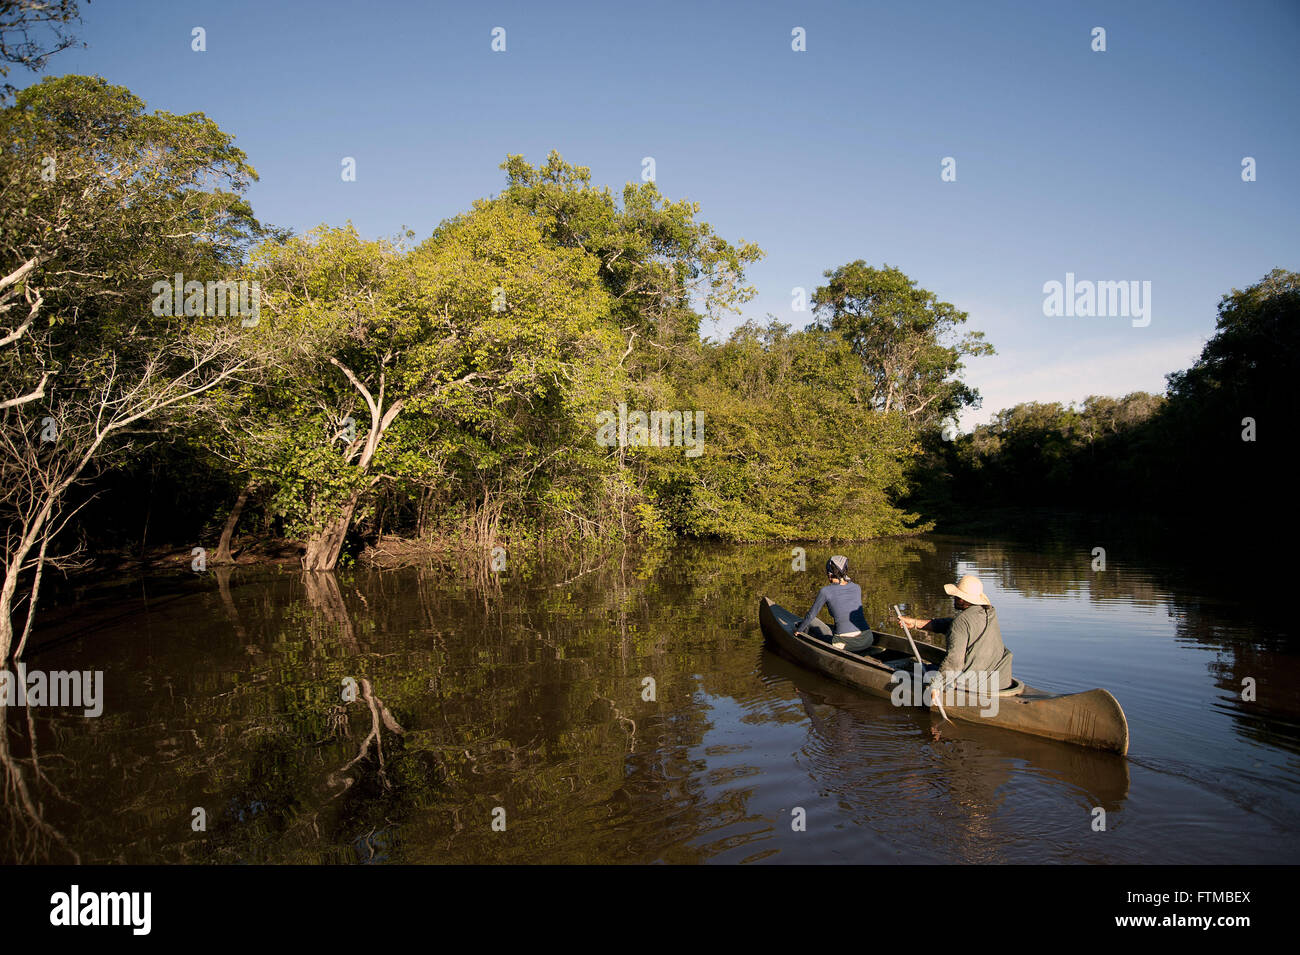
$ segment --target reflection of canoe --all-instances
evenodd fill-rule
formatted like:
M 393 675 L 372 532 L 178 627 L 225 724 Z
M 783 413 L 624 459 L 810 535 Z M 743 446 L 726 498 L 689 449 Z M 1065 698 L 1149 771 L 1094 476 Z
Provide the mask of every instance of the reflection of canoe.
M 1090 806 L 1101 806 L 1109 812 L 1117 811 L 1127 797 L 1130 783 L 1128 761 L 1112 753 L 1077 746 L 1063 745 L 1053 740 L 1017 734 L 1013 736 L 996 729 L 965 723 L 954 723 L 943 726 L 942 738 L 949 740 L 970 740 L 986 751 L 993 751 L 1024 762 L 1031 771 L 1054 778 L 1090 795 Z M 779 681 L 789 684 L 808 701 L 830 705 L 854 713 L 858 718 L 872 725 L 897 713 L 887 701 L 860 693 L 809 668 L 790 661 L 786 656 L 765 648 L 760 654 L 759 669 L 765 683 Z M 904 710 L 925 720 L 917 723 L 918 733 L 932 725 L 924 709 Z M 972 766 L 964 764 L 963 771 L 968 772 Z
M 1116 699 L 1103 688 L 1068 695 L 1036 690 L 1018 681 L 999 695 L 995 713 L 992 706 L 944 704 L 950 719 L 1001 728 L 1123 754 L 1127 752 L 1129 737 L 1126 718 Z M 861 654 L 836 649 L 824 640 L 792 633 L 801 618 L 765 597 L 760 601 L 760 622 L 766 640 L 784 654 L 835 679 L 878 696 L 907 699 L 908 694 L 919 701 L 921 693 L 911 694 L 914 658 L 905 638 L 875 631 L 873 646 Z M 939 663 L 945 654 L 943 649 L 918 641 L 918 649 L 926 663 Z M 831 631 L 819 620 L 812 625 L 819 636 L 828 637 Z M 905 676 L 907 687 L 899 687 Z

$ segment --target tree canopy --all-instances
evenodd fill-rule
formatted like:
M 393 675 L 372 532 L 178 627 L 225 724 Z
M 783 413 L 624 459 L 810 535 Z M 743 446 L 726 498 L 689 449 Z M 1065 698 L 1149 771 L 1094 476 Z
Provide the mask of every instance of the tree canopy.
M 867 370 L 872 384 L 867 399 L 884 413 L 901 413 L 917 430 L 933 430 L 966 407 L 979 404 L 978 392 L 961 381 L 962 358 L 994 354 L 992 346 L 984 341 L 983 332 L 973 331 L 956 340 L 954 335 L 969 315 L 924 289 L 898 269 L 887 265 L 878 269 L 858 260 L 826 272 L 827 284 L 815 290 L 813 300 L 818 327 L 844 336 Z

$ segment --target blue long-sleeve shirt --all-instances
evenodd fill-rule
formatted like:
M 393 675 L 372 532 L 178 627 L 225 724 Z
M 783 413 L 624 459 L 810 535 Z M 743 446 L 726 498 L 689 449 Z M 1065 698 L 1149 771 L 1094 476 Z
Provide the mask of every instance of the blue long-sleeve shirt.
M 820 590 L 811 610 L 796 629 L 806 633 L 822 607 L 827 606 L 834 618 L 834 634 L 851 633 L 855 631 L 870 631 L 862 606 L 862 595 L 860 586 L 856 583 L 848 581 L 842 584 L 828 584 Z

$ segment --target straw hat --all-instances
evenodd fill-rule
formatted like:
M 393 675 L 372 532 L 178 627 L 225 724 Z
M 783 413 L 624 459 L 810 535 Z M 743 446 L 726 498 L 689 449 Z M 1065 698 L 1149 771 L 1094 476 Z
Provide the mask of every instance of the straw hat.
M 951 596 L 960 598 L 972 604 L 988 606 L 992 604 L 984 593 L 982 583 L 976 576 L 966 575 L 961 578 L 956 586 L 949 584 L 944 585 L 945 592 Z

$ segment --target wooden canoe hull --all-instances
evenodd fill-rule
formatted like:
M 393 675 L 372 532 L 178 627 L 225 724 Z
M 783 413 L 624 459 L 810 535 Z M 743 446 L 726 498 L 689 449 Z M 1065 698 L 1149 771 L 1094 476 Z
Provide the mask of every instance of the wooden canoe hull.
M 978 706 L 945 706 L 950 719 L 1005 729 L 1126 755 L 1130 737 L 1126 718 L 1119 704 L 1109 692 L 1101 688 L 1073 694 L 1055 694 L 1038 690 L 1018 682 L 999 695 L 997 711 L 992 714 Z M 905 638 L 873 631 L 876 657 L 834 649 L 829 643 L 809 636 L 797 636 L 793 633 L 801 618 L 765 597 L 760 600 L 759 616 L 763 633 L 768 644 L 795 661 L 863 691 L 888 698 L 896 692 L 895 666 L 904 656 L 911 658 L 911 650 Z M 927 663 L 939 663 L 946 652 L 942 648 L 917 640 L 918 651 Z M 819 634 L 828 636 L 830 631 L 819 621 L 814 622 Z

